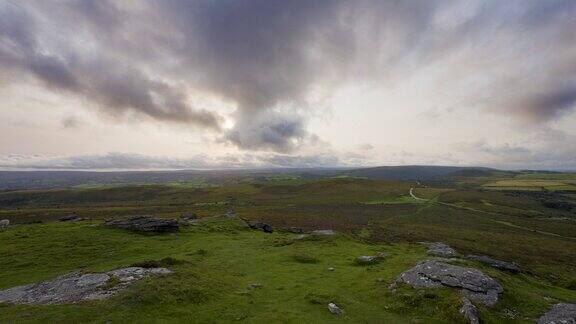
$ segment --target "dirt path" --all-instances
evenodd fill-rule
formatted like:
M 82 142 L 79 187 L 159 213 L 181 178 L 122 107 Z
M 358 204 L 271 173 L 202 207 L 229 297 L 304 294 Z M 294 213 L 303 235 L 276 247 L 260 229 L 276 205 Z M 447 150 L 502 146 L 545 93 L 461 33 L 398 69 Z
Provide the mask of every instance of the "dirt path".
M 461 206 L 455 204 L 451 204 L 422 198 L 416 196 L 413 191 L 415 187 L 410 187 L 410 196 L 417 200 L 427 201 L 432 204 L 436 203 L 437 204 L 459 209 L 462 209 L 475 212 L 491 215 L 502 216 L 506 216 L 500 213 L 486 211 L 473 208 L 469 207 Z M 540 234 L 552 236 L 576 241 L 576 238 L 572 237 L 563 236 L 556 233 L 543 231 L 530 228 L 514 224 L 509 222 L 488 218 L 489 220 L 505 226 L 532 232 Z

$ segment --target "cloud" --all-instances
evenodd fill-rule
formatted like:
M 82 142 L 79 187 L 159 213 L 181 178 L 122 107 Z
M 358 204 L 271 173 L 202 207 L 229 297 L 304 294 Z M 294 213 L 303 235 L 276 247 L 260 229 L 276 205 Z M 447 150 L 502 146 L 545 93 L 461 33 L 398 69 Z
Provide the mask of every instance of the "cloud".
M 374 146 L 370 143 L 363 143 L 358 146 L 359 151 L 360 150 L 365 151 L 369 151 L 374 149 Z
M 49 91 L 80 97 L 107 114 L 129 121 L 141 117 L 167 123 L 178 123 L 216 132 L 227 142 L 243 150 L 293 152 L 309 144 L 314 135 L 306 126 L 307 110 L 314 109 L 313 95 L 315 91 L 330 93 L 346 82 L 366 82 L 385 91 L 415 74 L 437 68 L 446 83 L 438 83 L 439 91 L 454 93 L 460 107 L 481 105 L 484 110 L 537 123 L 553 121 L 573 111 L 576 98 L 573 84 L 576 71 L 575 19 L 576 2 L 569 0 L 546 1 L 534 0 L 495 0 L 445 1 L 318 0 L 186 1 L 180 0 L 126 2 L 81 0 L 39 1 L 10 2 L 0 5 L 0 77 L 11 77 L 16 82 L 38 81 Z M 230 109 L 227 113 L 209 106 L 195 104 L 197 96 L 211 96 L 228 103 Z M 297 107 L 295 114 L 281 111 L 281 106 Z M 230 130 L 224 127 L 226 117 L 235 125 Z
M 528 140 L 522 143 L 507 143 L 498 145 L 486 143 L 485 141 L 467 142 L 463 142 L 457 143 L 453 146 L 455 150 L 465 157 L 464 162 L 468 164 L 479 164 L 483 165 L 509 169 L 536 169 L 569 170 L 576 170 L 576 147 L 564 144 L 576 141 L 576 136 L 570 135 L 563 132 L 546 129 L 530 136 Z
M 62 127 L 63 128 L 67 129 L 70 128 L 74 128 L 78 127 L 81 123 L 75 116 L 68 116 L 63 119 L 61 123 Z
M 241 168 L 263 168 L 286 167 L 296 168 L 319 167 L 331 167 L 354 166 L 362 159 L 358 157 L 351 159 L 343 158 L 334 153 L 324 153 L 305 155 L 291 155 L 270 153 L 252 154 L 233 154 L 216 156 L 198 155 L 188 158 L 174 158 L 125 153 L 109 153 L 102 155 L 59 156 L 27 155 L 16 154 L 0 156 L 0 169 L 15 170 L 21 169 L 80 170 L 165 170 L 188 169 L 218 169 Z
M 23 74 L 27 74 L 42 82 L 48 89 L 73 94 L 84 98 L 100 107 L 101 110 L 117 117 L 124 116 L 133 113 L 162 121 L 185 123 L 216 130 L 220 128 L 222 118 L 216 113 L 201 109 L 195 109 L 189 105 L 184 89 L 161 79 L 148 76 L 141 67 L 133 66 L 127 58 L 114 58 L 105 56 L 107 48 L 102 48 L 98 56 L 83 56 L 69 48 L 62 47 L 48 48 L 43 47 L 43 43 L 51 41 L 43 38 L 35 17 L 24 9 L 8 4 L 1 8 L 0 16 L 5 20 L 0 28 L 0 36 L 6 37 L 8 41 L 0 44 L 0 63 L 9 63 L 6 68 Z M 52 18 L 49 13 L 42 13 Z M 73 24 L 67 28 L 74 29 Z
M 229 142 L 243 149 L 251 150 L 268 148 L 274 151 L 286 153 L 293 151 L 297 147 L 301 146 L 303 142 L 314 138 L 309 135 L 305 128 L 305 123 L 302 117 L 294 114 L 284 114 L 273 111 L 266 111 L 251 116 L 247 115 L 241 117 L 235 126 L 226 133 L 224 140 Z

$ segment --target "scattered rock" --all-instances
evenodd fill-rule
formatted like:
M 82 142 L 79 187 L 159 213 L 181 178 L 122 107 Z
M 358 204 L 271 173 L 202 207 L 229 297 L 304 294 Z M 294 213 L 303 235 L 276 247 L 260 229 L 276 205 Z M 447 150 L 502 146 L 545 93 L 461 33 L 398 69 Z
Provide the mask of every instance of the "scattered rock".
M 291 233 L 298 234 L 302 234 L 305 232 L 302 228 L 292 227 L 291 227 L 287 230 Z
M 373 256 L 360 256 L 355 259 L 356 263 L 360 265 L 366 265 L 375 264 L 379 262 L 385 255 L 385 254 L 380 252 Z
M 462 299 L 462 306 L 460 309 L 460 313 L 464 315 L 468 320 L 470 324 L 478 324 L 480 323 L 476 306 L 472 304 L 470 300 L 468 298 L 464 297 Z
M 158 233 L 163 232 L 173 232 L 178 231 L 179 225 L 176 220 L 166 219 L 162 219 L 154 218 L 150 216 L 137 216 L 127 219 L 122 219 L 106 221 L 105 226 L 120 228 L 133 231 L 142 232 L 154 232 Z
M 343 310 L 334 303 L 329 303 L 328 306 L 329 311 L 333 314 L 338 315 L 342 314 Z
M 548 312 L 538 319 L 538 324 L 576 324 L 576 304 L 560 303 L 554 305 Z
M 518 273 L 520 270 L 516 263 L 497 260 L 485 255 L 467 255 L 466 258 L 469 259 L 481 262 L 497 269 L 514 273 Z
M 458 253 L 452 248 L 446 244 L 442 242 L 420 242 L 428 248 L 428 252 L 427 250 L 428 255 L 441 257 L 448 258 L 458 257 Z
M 194 220 L 198 219 L 198 217 L 195 213 L 189 212 L 185 213 L 182 213 L 180 219 L 183 220 L 187 221 Z
M 262 287 L 262 285 L 257 283 L 253 283 L 247 286 L 249 287 L 247 288 L 252 289 L 258 289 Z
M 0 303 L 4 302 L 8 302 L 16 304 L 59 304 L 72 303 L 90 300 L 99 300 L 108 298 L 125 288 L 135 281 L 151 275 L 165 275 L 173 272 L 165 268 L 155 268 L 149 269 L 134 267 L 129 267 L 110 271 L 105 273 L 84 274 L 79 272 L 69 273 L 51 280 L 40 283 L 14 287 L 6 290 L 0 291 Z
M 242 220 L 252 229 L 260 230 L 266 233 L 271 233 L 273 232 L 273 228 L 270 225 L 260 221 L 253 221 L 240 217 L 241 221 Z
M 4 219 L 0 220 L 0 230 L 3 230 L 9 227 L 10 223 L 11 222 L 7 219 Z
M 266 233 L 271 233 L 273 232 L 273 228 L 270 225 L 260 221 L 252 222 L 249 221 L 248 224 L 251 229 L 255 229 L 260 230 Z
M 327 236 L 334 235 L 337 233 L 334 231 L 329 229 L 327 230 L 315 230 L 310 233 L 313 235 L 325 235 Z
M 61 222 L 78 221 L 83 220 L 76 214 L 71 214 L 69 215 L 63 216 L 58 219 Z
M 417 264 L 417 265 L 401 274 L 396 281 L 398 283 L 405 283 L 415 288 L 433 288 L 447 286 L 447 287 L 460 288 L 463 295 L 471 300 L 480 302 L 488 306 L 492 306 L 497 302 L 499 294 L 503 291 L 502 287 L 497 281 L 476 269 L 456 266 L 441 262 L 432 260 L 427 260 Z

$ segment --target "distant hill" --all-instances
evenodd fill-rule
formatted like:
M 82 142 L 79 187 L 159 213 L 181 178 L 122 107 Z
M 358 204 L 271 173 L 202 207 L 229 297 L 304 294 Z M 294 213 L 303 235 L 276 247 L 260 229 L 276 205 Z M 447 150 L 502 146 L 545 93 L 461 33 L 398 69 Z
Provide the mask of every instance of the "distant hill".
M 431 166 L 412 165 L 414 166 L 388 166 L 354 169 L 332 168 L 284 168 L 249 170 L 244 169 L 228 170 L 186 170 L 164 171 L 118 171 L 106 172 L 84 171 L 0 171 L 0 189 L 61 188 L 82 185 L 86 186 L 95 185 L 156 184 L 160 184 L 176 182 L 199 182 L 207 184 L 223 184 L 249 178 L 255 179 L 281 175 L 292 175 L 308 179 L 325 178 L 341 176 L 359 177 L 376 180 L 449 180 L 465 177 L 511 176 L 516 173 L 489 168 L 475 167 Z
M 215 170 L 182 170 L 160 171 L 108 171 L 104 172 L 94 171 L 0 171 L 0 190 L 58 188 L 70 187 L 82 185 L 114 185 L 137 184 L 161 184 L 177 182 L 200 182 L 214 184 L 221 184 L 245 178 L 255 178 L 282 175 L 297 175 L 304 178 L 319 178 L 334 175 L 343 170 L 342 168 L 276 168 L 274 169 L 255 169 L 251 170 L 243 169 Z
M 385 180 L 432 180 L 453 178 L 466 177 L 484 177 L 510 175 L 514 173 L 490 168 L 478 167 L 433 166 L 411 165 L 413 166 L 386 166 L 369 168 L 365 168 L 345 171 L 345 174 L 352 176 L 363 177 L 370 179 Z

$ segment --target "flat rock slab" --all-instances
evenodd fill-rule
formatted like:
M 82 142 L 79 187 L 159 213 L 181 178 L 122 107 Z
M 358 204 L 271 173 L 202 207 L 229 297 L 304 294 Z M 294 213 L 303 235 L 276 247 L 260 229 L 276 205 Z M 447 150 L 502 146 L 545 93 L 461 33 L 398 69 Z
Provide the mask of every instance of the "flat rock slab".
M 512 262 L 508 262 L 495 259 L 485 255 L 467 255 L 466 258 L 468 259 L 475 260 L 500 270 L 506 271 L 512 273 L 517 273 L 521 271 L 518 265 Z
M 179 224 L 177 220 L 167 219 L 162 219 L 154 218 L 150 216 L 136 216 L 126 219 L 121 219 L 106 221 L 105 224 L 106 226 L 124 229 L 133 231 L 142 232 L 156 233 L 169 232 L 174 232 L 179 230 Z
M 427 253 L 429 254 L 427 255 L 442 257 L 447 258 L 451 258 L 458 257 L 458 254 L 455 249 L 452 248 L 448 245 L 442 242 L 421 242 L 421 244 L 425 245 L 428 249 Z
M 468 298 L 474 301 L 480 302 L 488 306 L 492 306 L 497 302 L 499 294 L 503 291 L 502 287 L 497 281 L 478 270 L 449 264 L 432 260 L 426 260 L 418 264 L 414 267 L 402 273 L 396 280 L 397 283 L 405 283 L 415 288 L 430 288 L 447 287 L 460 288 L 463 295 Z
M 540 324 L 576 324 L 576 304 L 560 303 L 554 305 L 550 311 L 549 311 L 541 317 L 539 319 L 537 323 Z
M 127 287 L 134 282 L 150 275 L 161 275 L 173 273 L 171 270 L 164 268 L 150 268 L 130 267 L 110 271 L 105 273 L 83 274 L 79 272 L 68 273 L 52 280 L 40 283 L 14 287 L 6 290 L 0 291 L 0 303 L 6 302 L 17 304 L 57 304 L 74 303 L 82 301 L 107 299 Z

